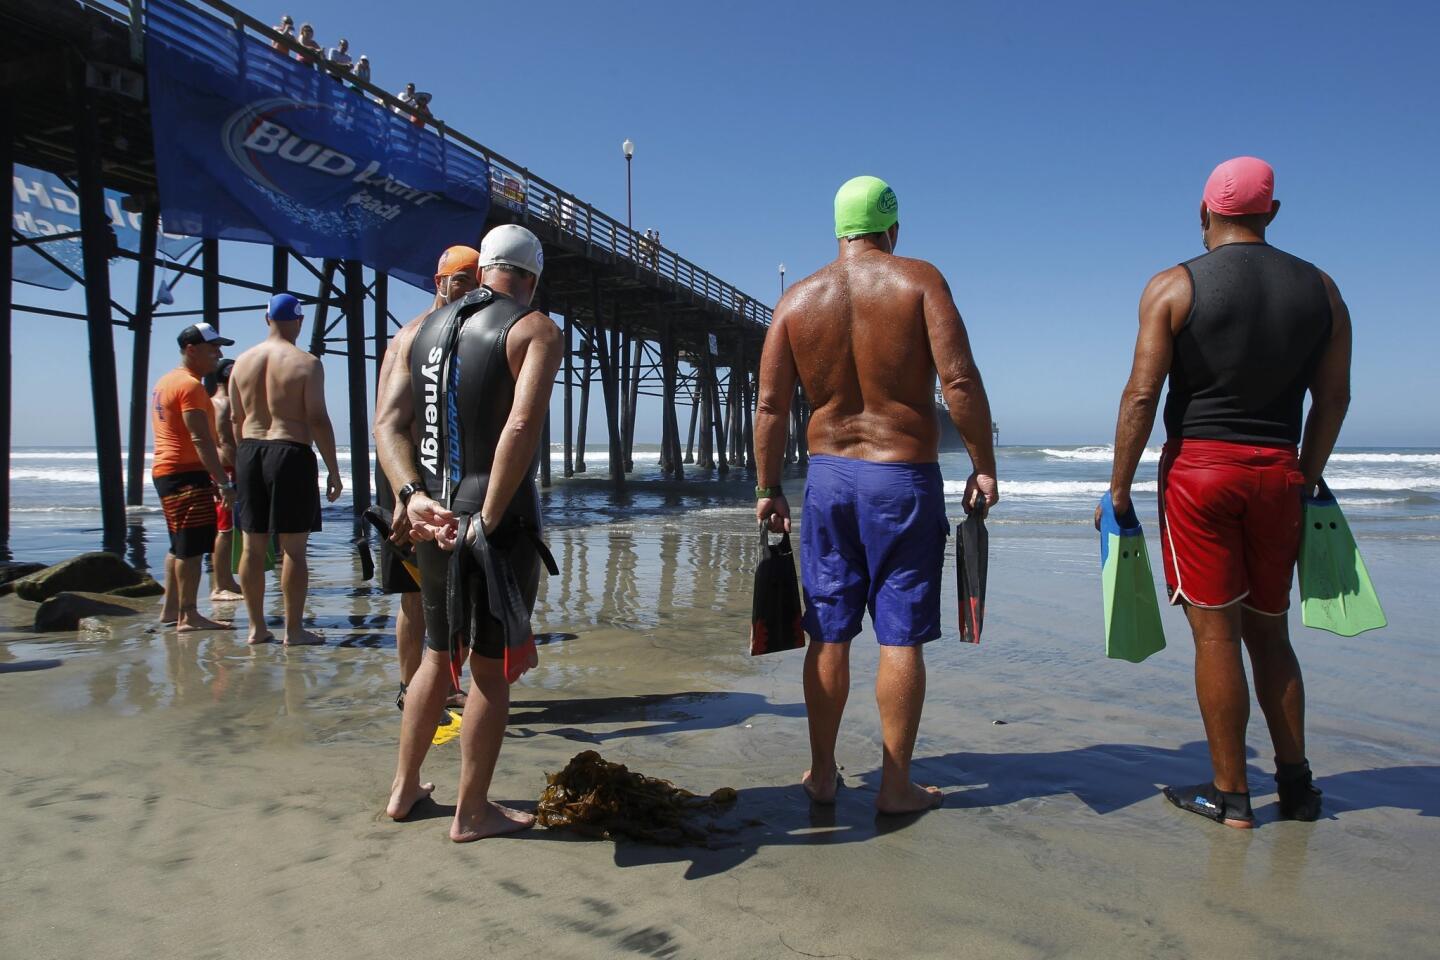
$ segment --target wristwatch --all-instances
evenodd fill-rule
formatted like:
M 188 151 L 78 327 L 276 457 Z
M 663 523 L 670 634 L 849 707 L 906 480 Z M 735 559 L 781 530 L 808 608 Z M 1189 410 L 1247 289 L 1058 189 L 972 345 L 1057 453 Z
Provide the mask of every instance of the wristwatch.
M 402 505 L 408 507 L 409 502 L 413 495 L 418 492 L 424 492 L 425 489 L 423 484 L 419 480 L 408 483 L 397 492 L 397 496 Z
M 756 486 L 755 493 L 757 501 L 763 499 L 771 498 L 783 495 L 781 484 L 777 483 L 775 485 L 766 487 L 764 486 Z

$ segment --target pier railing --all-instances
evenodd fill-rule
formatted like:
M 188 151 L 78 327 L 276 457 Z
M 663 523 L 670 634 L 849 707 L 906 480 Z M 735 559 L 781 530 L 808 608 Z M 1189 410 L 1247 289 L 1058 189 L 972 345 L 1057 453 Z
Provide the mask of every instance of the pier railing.
M 641 278 L 648 273 L 658 281 L 666 281 L 754 324 L 768 327 L 772 316 L 771 308 L 685 258 L 490 149 L 434 117 L 420 115 L 418 119 L 448 141 L 482 156 L 491 169 L 491 202 L 509 209 L 522 223 L 541 222 L 555 226 L 562 238 L 583 245 L 587 258 L 631 264 Z M 221 0 L 185 0 L 193 6 L 209 10 L 236 29 L 251 33 L 267 44 L 277 45 L 292 55 L 330 73 L 384 107 L 414 117 L 415 111 L 391 94 L 336 67 L 290 37 L 280 35 L 263 22 Z M 132 32 L 132 49 L 140 51 L 143 34 L 143 0 L 79 0 L 83 6 L 120 21 Z

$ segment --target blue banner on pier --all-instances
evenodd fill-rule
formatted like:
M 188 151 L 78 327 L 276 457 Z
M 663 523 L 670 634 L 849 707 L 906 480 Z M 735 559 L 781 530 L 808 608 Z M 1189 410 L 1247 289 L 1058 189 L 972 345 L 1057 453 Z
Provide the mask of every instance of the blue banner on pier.
M 450 244 L 478 242 L 489 206 L 489 164 L 481 157 L 383 107 L 349 85 L 178 0 L 148 0 L 146 54 L 162 211 L 168 229 L 193 235 L 286 246 L 303 255 L 356 260 L 428 290 L 438 252 Z
M 78 196 L 69 183 L 57 175 L 16 163 L 13 178 L 14 228 L 22 237 L 44 241 L 37 244 L 13 247 L 13 278 L 17 281 L 56 290 L 68 290 L 78 277 L 84 279 Z M 139 252 L 141 215 L 121 208 L 122 194 L 106 189 L 104 209 L 117 244 L 123 250 Z M 159 250 L 172 258 L 180 258 L 199 241 L 189 237 L 167 235 L 162 232 L 158 239 Z

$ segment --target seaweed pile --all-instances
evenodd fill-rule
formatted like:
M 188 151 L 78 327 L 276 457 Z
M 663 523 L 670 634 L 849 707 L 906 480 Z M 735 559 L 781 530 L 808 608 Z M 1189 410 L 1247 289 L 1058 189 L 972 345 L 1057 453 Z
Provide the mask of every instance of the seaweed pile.
M 573 757 L 562 771 L 547 776 L 548 785 L 539 800 L 536 817 L 542 826 L 567 828 L 588 836 L 614 840 L 624 838 L 661 846 L 709 845 L 713 833 L 729 833 L 705 818 L 736 802 L 736 790 L 724 787 L 702 797 L 666 781 L 633 772 L 623 765 L 604 760 L 596 751 L 584 751 Z

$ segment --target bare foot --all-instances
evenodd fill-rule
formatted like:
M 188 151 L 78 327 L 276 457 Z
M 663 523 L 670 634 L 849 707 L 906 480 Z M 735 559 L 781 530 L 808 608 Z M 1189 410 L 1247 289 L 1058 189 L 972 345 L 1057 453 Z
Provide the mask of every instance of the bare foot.
M 253 645 L 274 642 L 275 638 L 273 634 L 262 625 L 261 626 L 252 628 L 247 638 L 247 643 Z
M 397 821 L 402 820 L 409 816 L 415 804 L 431 795 L 435 787 L 434 783 L 426 783 L 408 787 L 401 785 L 392 785 L 392 793 L 386 806 L 386 814 L 392 819 Z
M 913 813 L 939 807 L 943 801 L 943 795 L 938 787 L 909 783 L 897 796 L 882 790 L 876 801 L 877 810 L 882 814 L 900 814 Z
M 224 630 L 233 629 L 233 623 L 222 621 L 213 621 L 195 612 L 181 615 L 176 622 L 177 633 L 182 633 L 213 630 Z
M 243 600 L 243 595 L 237 590 L 233 590 L 226 588 L 213 589 L 210 598 L 213 602 L 238 602 Z
M 322 645 L 326 642 L 324 637 L 311 631 L 301 629 L 294 634 L 287 632 L 284 642 L 286 646 L 295 645 Z
M 533 815 L 488 801 L 478 816 L 461 817 L 458 812 L 449 832 L 450 839 L 457 843 L 470 842 L 488 837 L 522 831 L 532 826 L 535 820 Z
M 838 786 L 841 779 L 836 768 L 832 766 L 828 775 L 818 774 L 812 770 L 806 770 L 802 776 L 801 785 L 812 802 L 823 805 L 834 805 Z

